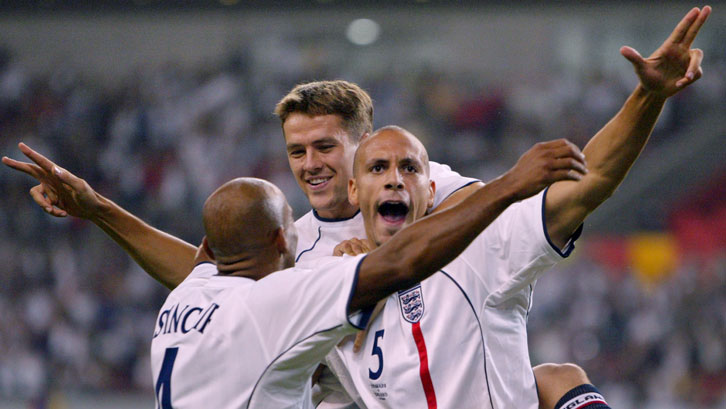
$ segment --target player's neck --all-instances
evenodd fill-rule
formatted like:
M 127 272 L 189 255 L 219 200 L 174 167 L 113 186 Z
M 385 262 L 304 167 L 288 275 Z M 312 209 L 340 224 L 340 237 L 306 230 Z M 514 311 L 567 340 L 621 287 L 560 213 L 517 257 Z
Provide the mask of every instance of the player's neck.
M 234 258 L 223 261 L 217 260 L 217 269 L 221 275 L 227 275 L 244 277 L 249 278 L 254 280 L 258 280 L 274 272 L 286 268 L 282 264 L 279 257 L 275 257 L 267 251 L 257 251 L 246 254 L 240 254 L 238 258 Z
M 351 205 L 347 200 L 334 208 L 320 209 L 315 209 L 315 211 L 320 218 L 327 219 L 348 219 L 354 216 L 359 211 L 359 207 Z

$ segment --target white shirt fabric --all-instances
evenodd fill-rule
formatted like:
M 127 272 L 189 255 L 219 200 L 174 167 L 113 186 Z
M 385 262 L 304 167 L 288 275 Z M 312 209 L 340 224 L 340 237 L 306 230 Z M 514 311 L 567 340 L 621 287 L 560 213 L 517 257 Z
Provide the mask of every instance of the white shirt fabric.
M 388 297 L 385 308 L 370 324 L 364 344 L 359 352 L 353 353 L 353 342 L 345 343 L 326 357 L 330 367 L 360 407 L 383 408 L 538 408 L 538 398 L 527 345 L 526 322 L 536 278 L 571 252 L 579 230 L 562 252 L 552 244 L 547 234 L 543 218 L 545 192 L 513 205 L 501 215 L 454 261 L 419 285 Z M 337 407 L 323 402 L 318 408 Z
M 365 238 L 366 234 L 362 215 L 359 211 L 352 218 L 340 219 L 329 219 L 321 217 L 312 210 L 296 221 L 295 225 L 298 233 L 298 239 L 296 255 L 296 262 L 300 265 L 315 263 L 318 258 L 332 255 L 334 249 L 340 242 L 354 238 Z M 327 368 L 321 375 L 315 390 L 315 402 L 323 401 L 317 408 L 338 409 L 365 408 L 365 404 L 358 395 L 352 380 L 345 373 L 342 360 L 335 354 L 330 354 L 326 359 Z M 447 165 L 429 161 L 430 177 L 435 183 L 434 209 L 454 192 L 480 180 L 461 176 Z M 333 373 L 338 374 L 337 379 Z
M 358 267 L 363 256 L 351 257 L 331 257 L 320 259 L 314 268 L 292 268 L 273 273 L 257 281 L 248 278 L 216 275 L 216 267 L 208 262 L 198 265 L 186 280 L 170 293 L 158 316 L 151 347 L 151 361 L 158 408 L 276 408 L 311 408 L 311 375 L 322 359 L 341 338 L 365 326 L 369 315 L 361 313 L 348 317 L 347 307 L 358 276 Z
M 296 263 L 305 263 L 314 261 L 321 257 L 331 256 L 335 247 L 343 241 L 355 238 L 365 238 L 366 234 L 362 214 L 358 211 L 353 217 L 344 219 L 329 219 L 320 217 L 315 211 L 311 210 L 295 222 L 298 235 L 298 239 L 296 255 Z M 449 166 L 430 161 L 430 179 L 435 182 L 434 209 L 453 193 L 462 188 L 480 180 L 464 177 L 452 170 Z

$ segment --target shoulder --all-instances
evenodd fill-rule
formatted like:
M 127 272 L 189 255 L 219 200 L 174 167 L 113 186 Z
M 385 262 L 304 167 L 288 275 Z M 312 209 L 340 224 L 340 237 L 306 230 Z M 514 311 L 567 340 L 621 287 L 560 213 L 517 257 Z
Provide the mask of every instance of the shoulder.
M 461 189 L 467 186 L 480 181 L 479 179 L 466 177 L 451 169 L 448 165 L 442 164 L 432 161 L 429 162 L 430 174 L 430 178 L 435 184 L 435 195 L 434 208 L 435 208 L 451 195 Z
M 294 222 L 295 226 L 298 230 L 309 226 L 315 224 L 316 218 L 315 218 L 312 210 L 310 210 L 310 211 L 306 213 Z
M 277 280 L 290 280 L 284 277 L 292 277 L 294 281 L 303 280 L 305 275 L 314 275 L 319 278 L 322 273 L 339 273 L 345 270 L 355 270 L 360 262 L 367 254 L 361 254 L 356 256 L 345 255 L 341 256 L 323 255 L 316 257 L 311 260 L 307 260 L 296 263 L 295 267 L 279 271 L 264 278 L 277 275 Z
M 172 293 L 179 289 L 199 287 L 206 285 L 209 279 L 217 274 L 217 269 L 215 264 L 211 262 L 203 262 L 196 265 L 191 272 L 172 292 Z

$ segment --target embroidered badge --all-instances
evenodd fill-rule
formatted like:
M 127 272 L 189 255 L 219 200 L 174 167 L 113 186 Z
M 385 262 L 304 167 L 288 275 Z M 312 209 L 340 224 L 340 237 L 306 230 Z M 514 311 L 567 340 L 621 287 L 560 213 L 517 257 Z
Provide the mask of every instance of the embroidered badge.
M 399 301 L 402 313 L 405 320 L 411 323 L 416 323 L 420 320 L 424 312 L 424 306 L 421 286 L 420 284 L 410 289 L 399 292 Z

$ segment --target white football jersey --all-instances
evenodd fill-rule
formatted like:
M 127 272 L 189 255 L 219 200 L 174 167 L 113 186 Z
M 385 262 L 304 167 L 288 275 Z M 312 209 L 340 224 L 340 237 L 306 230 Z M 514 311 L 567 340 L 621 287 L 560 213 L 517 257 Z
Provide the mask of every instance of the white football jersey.
M 311 375 L 325 355 L 345 336 L 365 326 L 368 315 L 359 313 L 348 317 L 347 307 L 356 282 L 359 264 L 364 256 L 320 259 L 314 268 L 292 268 L 276 272 L 256 281 L 248 278 L 216 275 L 216 267 L 210 263 L 202 263 L 169 295 L 158 316 L 151 347 L 151 359 L 157 408 L 311 408 Z
M 353 342 L 346 342 L 328 355 L 329 365 L 344 385 L 353 382 L 355 390 L 349 390 L 354 399 L 369 409 L 378 408 L 538 408 L 538 399 L 527 343 L 526 322 L 536 278 L 572 251 L 577 233 L 562 251 L 552 244 L 547 235 L 543 218 L 544 192 L 534 197 L 512 205 L 489 226 L 457 259 L 435 274 L 414 287 L 389 296 L 384 309 L 370 324 L 364 344 L 359 352 L 353 353 Z
M 353 217 L 345 219 L 334 219 L 322 218 L 315 211 L 311 210 L 295 222 L 298 238 L 296 254 L 296 263 L 303 263 L 314 261 L 320 257 L 331 256 L 335 247 L 343 241 L 353 238 L 365 238 L 366 234 L 362 214 L 358 211 Z M 458 190 L 480 180 L 464 177 L 452 170 L 449 166 L 430 161 L 430 179 L 435 182 L 435 195 L 433 208 L 435 208 L 448 197 Z

